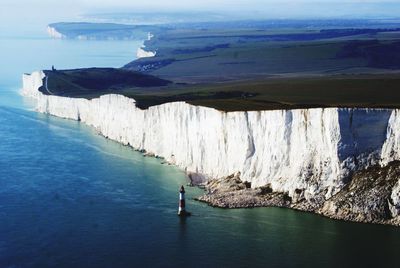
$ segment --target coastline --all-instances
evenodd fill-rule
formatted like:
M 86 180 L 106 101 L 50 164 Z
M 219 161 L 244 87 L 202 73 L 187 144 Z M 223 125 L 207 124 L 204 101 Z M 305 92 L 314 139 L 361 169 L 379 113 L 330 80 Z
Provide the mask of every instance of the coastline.
M 24 75 L 24 86 L 23 95 L 35 98 L 38 104 L 37 111 L 61 117 L 81 121 L 93 127 L 105 137 L 119 142 L 149 155 L 164 158 L 166 162 L 176 165 L 185 171 L 194 184 L 211 182 L 216 179 L 233 178 L 231 174 L 236 174 L 241 183 L 232 187 L 247 192 L 242 200 L 251 200 L 243 204 L 229 205 L 230 200 L 226 199 L 227 206 L 218 204 L 218 191 L 214 191 L 213 196 L 199 199 L 213 205 L 224 207 L 282 206 L 307 211 L 312 211 L 334 218 L 342 218 L 350 220 L 398 225 L 397 199 L 389 201 L 390 196 L 395 196 L 399 191 L 394 187 L 387 190 L 380 200 L 385 200 L 377 210 L 381 211 L 373 218 L 367 217 L 363 220 L 343 214 L 338 216 L 337 207 L 331 205 L 322 210 L 323 204 L 342 192 L 348 184 L 344 182 L 350 178 L 350 174 L 390 163 L 398 158 L 393 154 L 395 143 L 386 132 L 388 122 L 397 121 L 396 110 L 341 109 L 327 108 L 286 111 L 242 112 L 225 113 L 209 108 L 195 106 L 184 103 L 169 103 L 143 110 L 136 108 L 134 100 L 120 95 L 106 95 L 93 100 L 68 98 L 43 94 L 37 90 L 42 85 L 44 76 L 43 72 L 37 72 L 31 75 Z M 376 120 L 379 134 L 385 128 L 384 136 L 373 152 L 366 148 L 364 154 L 354 155 L 353 149 L 342 150 L 345 139 L 341 130 L 346 123 L 340 121 L 351 119 L 356 124 L 362 122 L 363 114 L 367 114 Z M 368 143 L 371 134 L 369 129 L 364 136 L 348 138 L 347 145 Z M 380 118 L 387 113 L 387 124 L 383 124 Z M 227 196 L 240 196 L 234 191 L 227 191 Z M 264 137 L 265 133 L 272 133 L 277 131 L 276 136 Z M 389 215 L 393 217 L 390 222 L 382 220 Z M 300 161 L 298 156 L 305 152 L 309 152 Z M 389 214 L 385 212 L 388 206 L 394 210 Z M 300 147 L 292 149 L 291 144 Z M 347 154 L 347 159 L 339 159 Z M 305 141 L 300 137 L 308 137 Z M 366 211 L 365 215 L 373 213 Z M 269 140 L 274 142 L 265 144 Z M 271 119 L 274 124 L 270 126 Z
M 307 212 L 333 219 L 354 222 L 398 226 L 400 226 L 400 217 L 391 217 L 386 214 L 385 209 L 368 211 L 368 208 L 376 206 L 384 208 L 387 201 L 389 210 L 396 209 L 390 202 L 390 195 L 392 187 L 399 187 L 397 179 L 400 175 L 400 162 L 396 161 L 383 168 L 376 166 L 368 168 L 357 172 L 353 175 L 352 182 L 331 198 L 325 201 L 323 197 L 316 198 L 314 203 L 302 198 L 291 198 L 287 193 L 281 192 L 274 192 L 269 185 L 252 189 L 245 183 L 240 181 L 240 177 L 233 175 L 217 180 L 212 180 L 203 185 L 206 191 L 204 195 L 195 198 L 195 200 L 209 204 L 210 206 L 227 209 L 266 207 L 277 207 L 297 210 L 298 211 Z M 380 184 L 380 187 L 370 187 L 374 184 Z
M 55 28 L 50 26 L 49 24 L 47 27 L 47 32 L 49 35 L 51 37 L 55 39 L 66 39 L 67 37 L 59 32 Z
M 143 43 L 137 50 L 137 59 L 144 58 L 148 58 L 155 57 L 157 53 L 155 52 L 157 51 L 146 51 L 145 49 L 146 45 L 145 44 L 146 42 L 151 40 L 154 36 L 149 32 L 148 31 L 147 40 L 143 41 Z

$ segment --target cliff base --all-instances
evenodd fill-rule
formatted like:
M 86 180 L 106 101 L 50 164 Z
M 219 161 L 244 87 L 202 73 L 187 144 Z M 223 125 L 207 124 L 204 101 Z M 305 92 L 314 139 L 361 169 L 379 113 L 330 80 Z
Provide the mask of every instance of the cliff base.
M 250 183 L 241 181 L 240 177 L 240 173 L 219 179 L 211 180 L 205 183 L 206 194 L 195 199 L 213 206 L 223 208 L 279 207 L 282 207 L 317 213 L 324 216 L 335 219 L 359 222 L 383 224 L 387 224 L 400 226 L 399 206 L 395 205 L 397 194 L 398 179 L 400 176 L 400 161 L 394 161 L 383 167 L 377 166 L 373 166 L 365 170 L 355 172 L 349 179 L 345 186 L 337 194 L 326 200 L 324 198 L 323 192 L 310 200 L 305 199 L 302 195 L 301 190 L 298 190 L 295 197 L 290 197 L 287 193 L 281 192 L 274 192 L 269 185 L 252 189 Z

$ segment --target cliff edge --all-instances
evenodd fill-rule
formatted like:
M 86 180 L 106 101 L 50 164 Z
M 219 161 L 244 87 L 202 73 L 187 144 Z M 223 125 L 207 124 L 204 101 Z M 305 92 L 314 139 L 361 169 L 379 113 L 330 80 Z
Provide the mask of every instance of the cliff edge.
M 136 107 L 134 99 L 115 94 L 104 95 L 94 99 L 70 98 L 43 94 L 38 90 L 43 84 L 45 75 L 42 71 L 23 76 L 23 94 L 37 99 L 37 111 L 57 116 L 80 121 L 95 128 L 106 137 L 150 154 L 161 157 L 185 170 L 194 184 L 206 184 L 208 192 L 202 200 L 221 207 L 241 207 L 275 205 L 316 212 L 333 218 L 399 225 L 400 194 L 399 165 L 399 113 L 397 109 L 360 109 L 326 108 L 239 112 L 223 112 L 213 109 L 180 102 L 168 103 L 142 110 Z M 245 202 L 237 202 L 236 198 L 242 194 Z

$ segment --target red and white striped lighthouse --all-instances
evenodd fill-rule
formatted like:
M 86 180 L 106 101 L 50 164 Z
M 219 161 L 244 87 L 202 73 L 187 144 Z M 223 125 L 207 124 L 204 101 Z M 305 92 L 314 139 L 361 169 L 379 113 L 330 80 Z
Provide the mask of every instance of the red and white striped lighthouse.
M 179 192 L 179 204 L 178 215 L 180 216 L 184 216 L 186 215 L 185 206 L 185 190 L 183 185 L 182 185 Z

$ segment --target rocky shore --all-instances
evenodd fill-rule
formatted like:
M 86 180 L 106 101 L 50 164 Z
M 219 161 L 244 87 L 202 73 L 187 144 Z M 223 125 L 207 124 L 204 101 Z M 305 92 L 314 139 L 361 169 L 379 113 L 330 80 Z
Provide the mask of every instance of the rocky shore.
M 277 192 L 273 192 L 269 186 L 255 188 L 251 188 L 251 184 L 247 182 L 242 182 L 240 178 L 240 173 L 223 178 L 209 181 L 204 184 L 207 193 L 195 199 L 204 202 L 205 202 L 215 207 L 228 208 L 240 208 L 263 207 L 270 206 L 289 207 L 290 203 L 290 199 L 287 194 Z
M 266 186 L 255 188 L 251 188 L 251 184 L 240 179 L 240 173 L 223 178 L 209 181 L 204 184 L 207 193 L 195 199 L 199 201 L 205 202 L 214 207 L 227 208 L 276 207 L 283 207 L 316 213 L 325 216 L 336 219 L 359 222 L 396 225 L 400 227 L 400 207 L 395 205 L 400 197 L 399 193 L 400 187 L 398 180 L 400 176 L 400 161 L 395 161 L 384 167 L 374 166 L 364 170 L 355 172 L 348 180 L 347 184 L 336 194 L 326 200 L 323 195 L 317 196 L 312 200 L 307 200 L 302 197 L 302 190 L 297 190 L 295 195 L 291 198 L 288 193 L 280 192 L 273 192 L 270 186 Z

